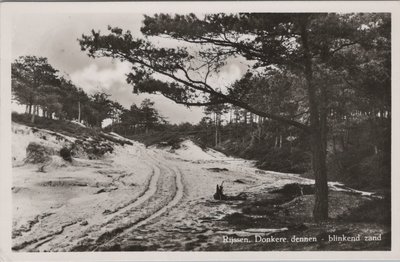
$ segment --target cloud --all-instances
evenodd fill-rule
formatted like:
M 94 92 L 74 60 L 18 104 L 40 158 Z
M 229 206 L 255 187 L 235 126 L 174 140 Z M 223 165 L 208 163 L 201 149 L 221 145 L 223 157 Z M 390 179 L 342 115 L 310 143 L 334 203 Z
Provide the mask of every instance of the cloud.
M 218 83 L 220 87 L 226 87 L 232 85 L 235 81 L 240 79 L 243 74 L 243 73 L 240 66 L 238 64 L 232 63 L 233 64 L 228 64 L 228 65 L 224 67 L 218 75 Z
M 73 83 L 81 88 L 90 94 L 92 94 L 98 91 L 112 92 L 115 86 L 127 85 L 126 80 L 126 74 L 130 71 L 130 67 L 129 63 L 125 63 L 117 62 L 112 63 L 110 67 L 100 68 L 97 63 L 93 62 L 86 67 L 78 71 L 76 71 L 70 74 L 70 77 Z
M 226 92 L 227 87 L 231 86 L 233 84 L 238 80 L 242 78 L 242 77 L 246 72 L 248 68 L 248 65 L 244 59 L 236 58 L 231 58 L 227 60 L 227 64 L 221 68 L 221 70 L 217 73 L 213 74 L 211 78 L 209 80 L 209 84 L 213 87 L 219 89 L 223 92 Z
M 90 94 L 100 91 L 110 94 L 112 99 L 118 102 L 126 108 L 130 108 L 133 102 L 139 106 L 143 99 L 149 98 L 155 102 L 155 106 L 159 111 L 161 115 L 167 118 L 167 120 L 173 123 L 188 122 L 197 123 L 203 115 L 202 108 L 192 108 L 190 109 L 182 105 L 178 105 L 161 95 L 156 95 L 144 94 L 136 95 L 132 93 L 132 86 L 126 83 L 126 75 L 131 69 L 130 64 L 114 61 L 113 63 L 109 63 L 109 66 L 100 66 L 95 62 L 92 63 L 80 70 L 74 72 L 70 74 L 71 81 L 76 85 Z

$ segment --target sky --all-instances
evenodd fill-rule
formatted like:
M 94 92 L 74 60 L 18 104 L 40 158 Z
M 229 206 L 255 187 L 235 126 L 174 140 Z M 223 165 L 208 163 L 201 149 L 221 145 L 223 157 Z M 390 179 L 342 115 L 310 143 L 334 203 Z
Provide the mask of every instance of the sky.
M 85 90 L 89 95 L 99 91 L 103 91 L 111 95 L 111 99 L 115 100 L 128 109 L 132 103 L 139 104 L 145 98 L 150 98 L 155 102 L 155 106 L 164 117 L 171 123 L 179 123 L 186 122 L 197 123 L 204 116 L 202 107 L 188 107 L 176 104 L 161 95 L 141 94 L 137 95 L 132 93 L 132 86 L 127 84 L 125 75 L 131 70 L 130 64 L 106 58 L 94 59 L 87 56 L 81 49 L 77 40 L 83 34 L 89 34 L 92 29 L 107 32 L 107 25 L 117 26 L 125 30 L 130 30 L 135 37 L 142 37 L 140 30 L 143 15 L 123 13 L 119 14 L 53 14 L 49 13 L 35 14 L 15 14 L 13 18 L 12 55 L 13 60 L 24 55 L 31 55 L 47 57 L 50 64 L 68 78 L 77 86 Z M 247 68 L 243 61 L 233 58 L 212 81 L 217 85 L 228 85 L 241 77 L 245 72 Z M 162 39 L 151 38 L 159 44 L 168 46 L 182 44 Z

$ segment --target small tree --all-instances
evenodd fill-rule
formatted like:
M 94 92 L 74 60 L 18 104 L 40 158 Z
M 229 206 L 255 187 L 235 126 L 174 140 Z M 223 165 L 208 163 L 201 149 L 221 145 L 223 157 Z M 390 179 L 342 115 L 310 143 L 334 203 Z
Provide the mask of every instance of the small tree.
M 100 127 L 101 127 L 102 123 L 103 120 L 107 118 L 112 117 L 113 107 L 112 109 L 113 103 L 109 98 L 110 95 L 107 94 L 102 92 L 98 92 L 96 93 L 90 97 L 91 99 L 89 107 L 90 107 L 91 115 L 90 123 L 95 126 Z
M 146 135 L 149 131 L 149 129 L 153 128 L 159 121 L 161 119 L 158 112 L 154 107 L 154 102 L 147 98 L 142 101 L 140 108 L 140 110 L 142 122 L 145 128 Z

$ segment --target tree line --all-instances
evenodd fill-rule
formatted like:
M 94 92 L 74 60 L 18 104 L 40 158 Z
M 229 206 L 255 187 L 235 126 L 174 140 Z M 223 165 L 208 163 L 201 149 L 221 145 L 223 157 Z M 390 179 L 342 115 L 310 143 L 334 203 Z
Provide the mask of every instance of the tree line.
M 35 117 L 39 116 L 51 119 L 54 118 L 64 120 L 74 120 L 87 126 L 101 128 L 103 120 L 107 119 L 111 119 L 113 123 L 121 123 L 129 128 L 132 126 L 141 126 L 147 131 L 158 123 L 165 121 L 154 107 L 154 103 L 146 98 L 138 108 L 134 103 L 129 110 L 124 108 L 121 104 L 109 98 L 111 96 L 103 92 L 97 92 L 89 96 L 82 88 L 78 87 L 61 75 L 48 61 L 46 57 L 26 56 L 21 56 L 12 63 L 12 89 L 13 99 L 18 103 L 25 106 L 25 113 L 30 115 L 32 124 L 35 120 Z

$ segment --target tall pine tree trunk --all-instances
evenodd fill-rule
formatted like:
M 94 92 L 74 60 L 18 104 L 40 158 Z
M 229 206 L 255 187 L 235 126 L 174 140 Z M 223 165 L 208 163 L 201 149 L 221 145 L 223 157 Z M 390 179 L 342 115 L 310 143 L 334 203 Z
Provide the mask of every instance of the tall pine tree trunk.
M 216 112 L 215 115 L 215 122 L 214 120 L 215 124 L 215 147 L 219 146 L 218 145 L 218 120 Z
M 78 121 L 80 124 L 81 120 L 81 108 L 80 101 L 78 101 Z
M 310 142 L 311 140 L 312 158 L 312 166 L 315 178 L 315 201 L 313 213 L 314 219 L 316 221 L 323 221 L 328 219 L 328 188 L 327 181 L 326 158 L 326 147 L 324 146 L 324 142 L 318 129 L 312 132 Z
M 316 221 L 323 221 L 328 219 L 328 190 L 327 181 L 326 158 L 326 119 L 327 117 L 326 112 L 319 110 L 320 106 L 325 107 L 325 104 L 319 105 L 318 102 L 322 103 L 326 103 L 326 93 L 321 97 L 323 101 L 319 101 L 317 97 L 317 89 L 313 82 L 313 77 L 312 60 L 308 40 L 308 33 L 307 29 L 308 17 L 305 17 L 301 26 L 301 37 L 304 53 L 304 70 L 307 86 L 310 111 L 310 139 L 312 154 L 312 166 L 315 179 L 315 201 L 313 213 L 314 219 Z
M 34 123 L 35 119 L 36 110 L 36 106 L 33 106 L 33 110 L 31 118 L 31 123 Z
M 332 136 L 333 150 L 333 154 L 336 155 L 337 153 L 336 144 L 336 140 L 335 135 Z

